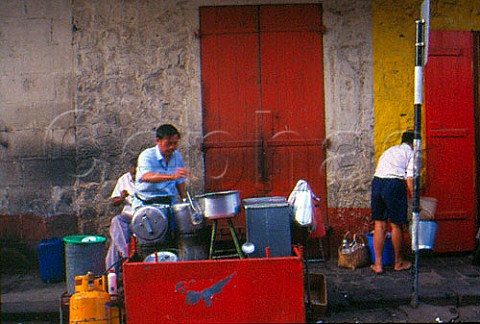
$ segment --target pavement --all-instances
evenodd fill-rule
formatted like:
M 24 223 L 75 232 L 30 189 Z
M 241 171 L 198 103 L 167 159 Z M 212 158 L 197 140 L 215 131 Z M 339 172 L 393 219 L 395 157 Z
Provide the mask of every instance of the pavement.
M 385 273 L 377 276 L 367 267 L 354 270 L 338 268 L 336 258 L 322 262 L 308 263 L 308 273 L 318 274 L 325 279 L 326 287 L 317 286 L 310 291 L 312 298 L 319 295 L 325 299 L 316 302 L 313 298 L 315 312 L 311 312 L 312 308 L 308 307 L 308 322 L 329 323 L 430 323 L 453 322 L 480 322 L 480 267 L 472 264 L 473 254 L 448 255 L 420 255 L 418 265 L 418 276 L 412 271 L 395 272 L 391 266 L 385 267 Z M 58 323 L 60 319 L 61 296 L 67 291 L 66 282 L 52 283 L 42 283 L 38 270 L 21 273 L 1 274 L 1 323 Z

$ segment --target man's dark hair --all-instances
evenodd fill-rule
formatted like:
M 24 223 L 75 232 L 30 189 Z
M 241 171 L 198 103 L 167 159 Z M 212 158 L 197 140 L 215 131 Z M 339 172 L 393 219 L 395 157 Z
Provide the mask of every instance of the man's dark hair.
M 405 131 L 402 135 L 402 142 L 400 143 L 405 143 L 411 145 L 413 145 L 414 140 L 415 136 L 415 132 L 413 131 Z
M 162 139 L 165 137 L 170 137 L 176 135 L 180 138 L 181 136 L 179 132 L 173 125 L 169 124 L 166 124 L 159 126 L 156 131 L 156 136 L 158 139 Z

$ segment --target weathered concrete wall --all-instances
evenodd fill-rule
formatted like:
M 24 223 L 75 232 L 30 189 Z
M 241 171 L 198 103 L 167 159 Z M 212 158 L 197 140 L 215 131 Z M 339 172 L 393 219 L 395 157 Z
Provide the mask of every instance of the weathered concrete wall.
M 333 208 L 337 207 L 362 208 L 369 207 L 370 181 L 374 171 L 373 127 L 374 123 L 373 98 L 373 86 L 370 1 L 326 1 L 324 5 L 324 21 L 327 31 L 324 36 L 324 58 L 326 126 L 327 138 L 331 144 L 327 152 L 327 175 L 328 205 Z
M 64 114 L 72 109 L 72 63 L 73 53 L 71 43 L 71 5 L 69 0 L 43 1 L 34 1 L 2 0 L 0 6 L 0 208 L 0 214 L 11 214 L 31 212 L 40 215 L 46 216 L 55 214 L 72 213 L 74 199 L 75 167 L 75 158 L 74 133 L 72 127 L 74 120 L 73 114 Z
M 183 133 L 180 149 L 188 165 L 199 179 L 190 184 L 193 191 L 201 191 L 203 186 L 202 133 L 199 39 L 195 38 L 199 27 L 198 7 L 208 5 L 262 4 L 264 1 L 179 1 L 59 0 L 13 1 L 0 8 L 2 46 L 0 59 L 8 58 L 10 63 L 0 69 L 1 98 L 0 107 L 1 164 L 0 213 L 31 212 L 46 216 L 59 213 L 72 212 L 78 215 L 80 232 L 106 234 L 111 216 L 116 212 L 107 202 L 116 178 L 123 173 L 126 161 L 154 143 L 154 129 L 163 122 L 173 122 Z M 329 207 L 364 207 L 368 205 L 369 182 L 373 168 L 373 88 L 371 66 L 371 34 L 370 1 L 328 0 L 323 2 L 325 27 L 324 50 L 327 136 L 331 144 L 327 152 L 328 198 Z M 318 1 L 277 1 L 268 3 L 302 3 Z M 26 80 L 42 77 L 44 81 L 32 84 Z M 31 202 L 38 200 L 42 202 L 31 207 Z M 37 55 L 47 52 L 52 55 Z

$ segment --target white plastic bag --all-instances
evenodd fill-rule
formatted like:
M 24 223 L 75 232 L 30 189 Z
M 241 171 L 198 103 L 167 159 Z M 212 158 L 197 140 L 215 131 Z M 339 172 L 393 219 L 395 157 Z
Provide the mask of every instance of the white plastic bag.
M 316 225 L 314 214 L 312 199 L 320 200 L 312 191 L 307 181 L 303 180 L 299 180 L 293 190 L 289 196 L 288 201 L 293 210 L 293 215 L 295 220 L 299 225 L 311 227 L 314 230 Z

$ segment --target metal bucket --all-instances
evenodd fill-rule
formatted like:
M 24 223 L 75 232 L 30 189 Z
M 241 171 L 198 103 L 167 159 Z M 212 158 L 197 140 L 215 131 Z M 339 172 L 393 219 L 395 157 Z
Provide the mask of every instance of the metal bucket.
M 202 232 L 194 234 L 182 234 L 178 235 L 177 239 L 178 247 L 178 256 L 181 261 L 198 260 L 207 260 L 209 257 L 209 243 L 207 233 Z
M 418 249 L 434 250 L 435 241 L 438 228 L 438 223 L 434 221 L 428 220 L 419 220 L 417 231 L 418 233 Z M 412 229 L 413 225 L 411 222 L 409 226 L 410 235 L 412 235 Z
M 197 232 L 205 227 L 205 223 L 202 215 L 195 212 L 190 203 L 181 203 L 173 205 L 174 219 L 175 227 L 175 231 L 181 234 L 189 234 Z
M 199 203 L 205 218 L 215 218 L 234 217 L 238 212 L 239 214 L 241 204 L 239 191 L 224 191 L 220 192 L 206 193 L 202 195 L 197 195 L 195 198 Z
M 67 279 L 67 290 L 70 295 L 75 292 L 75 276 L 86 275 L 88 271 L 97 274 L 102 274 L 105 270 L 105 250 L 104 243 L 107 238 L 100 236 L 82 235 L 65 236 L 63 239 L 65 243 L 66 271 Z

